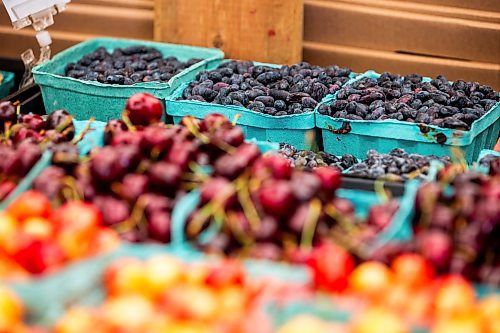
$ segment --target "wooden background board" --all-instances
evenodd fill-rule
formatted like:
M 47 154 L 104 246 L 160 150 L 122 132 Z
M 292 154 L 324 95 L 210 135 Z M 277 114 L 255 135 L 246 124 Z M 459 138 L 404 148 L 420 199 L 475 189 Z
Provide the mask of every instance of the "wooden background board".
M 155 0 L 155 17 L 154 36 L 157 41 L 221 48 L 228 58 L 276 63 L 295 63 L 300 61 L 302 57 L 303 0 L 238 0 L 234 1 L 218 0 Z

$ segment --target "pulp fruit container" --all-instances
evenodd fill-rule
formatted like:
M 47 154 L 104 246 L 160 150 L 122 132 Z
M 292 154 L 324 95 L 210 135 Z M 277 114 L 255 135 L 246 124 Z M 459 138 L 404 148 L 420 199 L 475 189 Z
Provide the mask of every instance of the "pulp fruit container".
M 192 116 L 198 119 L 202 119 L 209 114 L 214 113 L 219 113 L 227 117 L 230 121 L 237 118 L 237 125 L 243 129 L 246 138 L 254 138 L 260 141 L 283 142 L 288 143 L 300 149 L 306 149 L 311 147 L 311 143 L 308 139 L 306 135 L 308 131 L 315 131 L 315 112 L 306 113 L 295 115 L 273 116 L 253 111 L 242 106 L 226 105 L 222 105 L 191 100 L 180 100 L 181 96 L 190 82 L 186 82 L 174 91 L 172 95 L 168 97 L 166 102 L 167 114 L 173 117 L 174 123 L 179 123 L 184 116 Z M 282 65 L 261 63 L 255 62 L 254 64 L 278 68 Z M 319 135 L 314 135 L 315 141 Z
M 96 38 L 78 44 L 58 54 L 51 60 L 34 68 L 33 73 L 35 82 L 40 85 L 47 114 L 58 109 L 66 109 L 78 119 L 89 119 L 93 117 L 97 120 L 105 121 L 115 118 L 120 118 L 127 100 L 131 95 L 141 92 L 149 93 L 163 101 L 173 90 L 184 82 L 192 80 L 198 71 L 215 68 L 223 57 L 223 52 L 217 49 L 213 49 L 198 47 L 133 40 L 105 38 Z M 204 59 L 171 78 L 167 83 L 153 82 L 140 83 L 132 85 L 125 85 L 105 84 L 98 82 L 81 80 L 65 76 L 65 68 L 68 63 L 76 62 L 85 55 L 94 51 L 100 47 L 104 47 L 109 51 L 118 48 L 123 48 L 136 45 L 141 45 L 158 49 L 164 57 L 173 56 L 184 62 L 191 58 Z
M 432 125 L 418 124 L 394 120 L 352 120 L 336 118 L 316 113 L 316 126 L 322 130 L 323 146 L 325 151 L 338 155 L 350 153 L 359 158 L 363 158 L 369 149 L 374 149 L 382 153 L 386 153 L 395 148 L 403 148 L 406 152 L 441 156 L 450 155 L 451 147 L 457 147 L 462 150 L 468 163 L 472 163 L 478 156 L 482 149 L 493 147 L 497 139 L 500 128 L 500 101 L 482 117 L 473 123 L 470 130 L 466 131 L 443 128 Z M 354 79 L 350 80 L 347 84 L 357 81 L 365 77 L 377 78 L 381 75 L 373 71 L 368 71 Z M 336 93 L 322 102 L 329 105 L 336 100 Z M 425 78 L 426 82 L 431 79 Z
M 374 249 L 388 243 L 398 241 L 404 241 L 412 239 L 412 231 L 411 222 L 413 218 L 415 196 L 420 182 L 415 180 L 405 183 L 405 193 L 399 200 L 400 205 L 390 225 L 378 235 L 376 240 L 370 245 Z M 186 238 L 185 231 L 185 225 L 189 216 L 190 216 L 200 203 L 200 195 L 199 191 L 193 191 L 182 198 L 176 206 L 172 215 L 172 233 L 171 238 L 174 246 L 192 248 L 192 246 Z M 358 217 L 366 217 L 371 206 L 382 203 L 383 199 L 374 192 L 352 189 L 339 189 L 337 192 L 338 197 L 347 199 L 353 203 Z M 214 224 L 203 232 L 198 240 L 201 243 L 209 242 L 219 230 L 219 227 Z
M 0 83 L 0 99 L 1 99 L 9 95 L 10 92 L 14 86 L 14 73 L 4 71 L 0 71 L 3 77 L 3 79 Z
M 28 322 L 42 326 L 51 327 L 63 314 L 69 308 L 73 306 L 97 306 L 105 299 L 105 291 L 103 285 L 103 279 L 106 267 L 114 261 L 122 257 L 132 257 L 145 260 L 153 256 L 163 254 L 175 256 L 183 262 L 190 262 L 220 260 L 220 258 L 207 256 L 197 251 L 193 251 L 185 247 L 177 247 L 172 245 L 154 244 L 133 244 L 123 243 L 120 247 L 111 252 L 70 264 L 56 272 L 39 277 L 35 277 L 28 281 L 18 282 L 12 282 L 8 284 L 22 300 L 28 316 Z M 263 260 L 246 260 L 244 264 L 247 274 L 251 277 L 259 278 L 269 276 L 271 272 L 273 278 L 300 284 L 305 284 L 311 279 L 307 269 L 280 263 L 273 263 Z

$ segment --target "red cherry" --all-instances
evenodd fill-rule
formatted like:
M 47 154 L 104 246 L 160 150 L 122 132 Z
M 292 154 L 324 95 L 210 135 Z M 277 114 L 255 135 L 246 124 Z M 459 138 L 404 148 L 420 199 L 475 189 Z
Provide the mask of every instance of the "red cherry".
M 370 208 L 368 215 L 368 220 L 367 222 L 371 225 L 375 226 L 377 229 L 382 230 L 390 224 L 392 220 L 394 215 L 399 207 L 399 203 L 395 200 L 389 202 L 385 204 L 375 205 Z
M 209 269 L 210 271 L 205 280 L 205 284 L 218 288 L 234 285 L 242 285 L 245 280 L 245 273 L 244 268 L 240 262 L 236 260 L 230 259 L 225 259 L 227 260 L 222 260 Z
M 331 167 L 320 167 L 315 169 L 314 168 L 314 172 L 321 180 L 322 188 L 326 195 L 331 196 L 333 195 L 335 190 L 339 188 L 341 184 L 341 174 L 339 170 L 335 168 Z
M 407 253 L 400 255 L 394 259 L 391 266 L 396 280 L 401 283 L 411 287 L 416 287 L 423 286 L 431 281 L 434 275 L 434 271 L 431 265 L 421 256 L 417 254 Z
M 56 243 L 48 240 L 30 239 L 25 239 L 26 244 L 18 251 L 13 255 L 13 259 L 21 266 L 29 272 L 33 274 L 39 274 L 62 263 L 65 258 L 62 248 Z
M 234 199 L 235 199 L 234 195 L 235 191 L 234 187 L 230 181 L 225 178 L 221 177 L 210 178 L 205 184 L 203 184 L 200 190 L 201 204 L 205 204 L 213 200 L 216 196 L 224 191 L 228 191 L 228 198 L 226 201 L 226 205 Z
M 0 201 L 4 199 L 15 189 L 16 185 L 14 182 L 8 180 L 4 180 L 4 181 L 0 183 Z
M 275 216 L 286 216 L 292 213 L 296 202 L 296 200 L 293 194 L 293 190 L 288 182 L 281 180 L 270 180 L 264 183 L 264 184 L 258 192 L 258 197 L 264 211 L 269 214 Z
M 28 128 L 38 132 L 45 128 L 45 122 L 41 115 L 33 114 L 25 114 L 27 115 L 22 115 L 20 118 L 20 123 L 23 123 Z
M 102 216 L 99 210 L 91 204 L 80 201 L 72 201 L 61 205 L 52 215 L 52 220 L 57 228 L 75 232 L 94 228 L 100 226 L 102 223 Z
M 323 244 L 313 249 L 311 257 L 307 262 L 308 266 L 312 268 L 314 276 L 314 282 L 317 287 L 323 289 L 333 292 L 340 292 L 347 288 L 349 274 L 354 270 L 355 264 L 354 260 L 348 252 L 342 248 L 332 243 L 323 243 Z
M 449 267 L 453 250 L 453 245 L 450 236 L 443 232 L 436 230 L 429 230 L 420 233 L 416 237 L 416 241 L 417 251 L 423 255 L 438 271 L 447 271 Z
M 273 178 L 280 179 L 290 179 L 292 173 L 292 169 L 290 161 L 278 155 L 266 155 L 258 159 L 255 163 L 252 170 L 252 174 L 257 177 L 265 178 L 270 174 Z
M 46 196 L 41 193 L 36 191 L 30 190 L 20 195 L 7 209 L 8 213 L 19 220 L 23 220 L 32 217 L 48 217 L 51 212 L 51 204 L 49 200 Z
M 164 111 L 163 106 L 160 100 L 153 96 L 149 94 L 145 93 L 139 93 L 130 97 L 127 102 L 126 106 L 126 110 L 128 111 L 131 122 L 135 125 L 142 125 L 146 126 L 153 123 L 160 121 Z
M 161 242 L 166 243 L 170 241 L 171 229 L 171 216 L 169 213 L 161 211 L 157 211 L 152 213 L 148 220 L 147 231 L 148 229 L 148 236 L 152 239 Z
M 223 125 L 225 124 L 229 124 L 229 120 L 223 115 L 217 113 L 213 113 L 206 116 L 200 123 L 200 130 L 204 132 L 207 131 L 213 131 L 219 128 Z

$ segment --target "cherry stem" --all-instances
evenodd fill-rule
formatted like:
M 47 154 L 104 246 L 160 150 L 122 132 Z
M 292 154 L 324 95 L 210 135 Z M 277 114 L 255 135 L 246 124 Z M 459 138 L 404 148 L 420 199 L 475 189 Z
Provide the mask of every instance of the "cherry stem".
M 127 127 L 130 132 L 135 132 L 136 130 L 136 128 L 131 121 L 129 117 L 129 112 L 130 111 L 126 110 L 122 112 L 122 119 L 124 123 L 125 123 Z
M 248 183 L 248 173 L 246 172 L 236 180 L 236 189 L 240 203 L 242 207 L 245 216 L 248 220 L 253 231 L 259 230 L 260 224 L 260 218 L 256 208 L 253 203 L 251 199 Z
M 387 190 L 384 187 L 385 182 L 383 180 L 377 179 L 376 179 L 374 183 L 374 185 L 375 193 L 376 193 L 378 197 L 380 197 L 383 203 L 386 203 L 390 201 L 391 193 Z
M 357 232 L 360 230 L 359 229 L 356 225 L 352 223 L 342 216 L 342 214 L 338 212 L 338 210 L 331 204 L 326 204 L 324 208 L 324 212 L 330 217 L 338 223 L 347 233 Z
M 322 203 L 318 198 L 314 198 L 309 202 L 308 213 L 307 211 L 306 221 L 303 228 L 301 236 L 300 246 L 303 250 L 307 250 L 312 248 L 314 236 L 316 231 L 317 224 L 321 214 L 322 207 Z
M 237 122 L 241 116 L 241 114 L 239 113 L 235 115 L 233 119 L 232 124 L 234 126 L 236 126 Z
M 71 142 L 72 144 L 76 144 L 81 141 L 84 137 L 91 129 L 91 123 L 95 121 L 95 117 L 91 117 L 86 124 L 86 125 L 79 135 L 74 138 Z

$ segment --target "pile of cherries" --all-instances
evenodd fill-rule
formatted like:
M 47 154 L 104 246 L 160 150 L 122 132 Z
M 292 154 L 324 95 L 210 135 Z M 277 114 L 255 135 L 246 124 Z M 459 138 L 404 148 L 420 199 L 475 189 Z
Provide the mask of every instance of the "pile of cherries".
M 225 155 L 215 163 L 215 174 L 200 187 L 200 205 L 190 216 L 186 225 L 186 233 L 191 240 L 206 252 L 233 255 L 239 255 L 276 260 L 286 260 L 294 262 L 302 262 L 308 255 L 304 249 L 315 247 L 333 237 L 339 242 L 350 248 L 372 241 L 376 235 L 387 227 L 398 208 L 398 201 L 392 201 L 381 206 L 373 206 L 366 221 L 357 218 L 353 202 L 335 195 L 341 181 L 341 174 L 336 168 L 326 167 L 317 167 L 310 172 L 299 170 L 294 170 L 288 160 L 278 155 L 260 155 L 256 147 L 249 145 L 241 145 L 233 155 Z M 211 229 L 217 231 L 210 237 L 205 236 Z
M 215 114 L 207 116 L 204 120 L 199 121 L 191 117 L 185 117 L 180 125 L 166 125 L 160 122 L 162 106 L 161 102 L 152 96 L 145 94 L 138 94 L 129 99 L 127 106 L 128 117 L 123 120 L 110 120 L 105 129 L 105 146 L 92 151 L 87 161 L 72 165 L 48 167 L 34 182 L 33 188 L 53 199 L 64 201 L 74 199 L 82 199 L 92 203 L 103 213 L 103 223 L 118 230 L 123 238 L 135 242 L 150 241 L 170 242 L 171 215 L 173 208 L 180 197 L 188 191 L 196 187 L 206 176 L 202 168 L 216 164 L 227 155 L 236 151 L 256 147 L 245 144 L 242 129 L 234 126 L 223 116 Z
M 390 119 L 415 123 L 420 123 L 461 130 L 469 130 L 473 123 L 484 115 L 500 101 L 500 94 L 487 85 L 481 85 L 476 82 L 467 82 L 460 80 L 451 83 L 442 75 L 426 83 L 421 75 L 414 74 L 402 77 L 398 75 L 385 72 L 377 79 L 365 77 L 342 88 L 338 92 L 332 105 L 321 104 L 317 112 L 336 118 L 356 120 L 385 120 Z
M 58 110 L 53 112 L 46 117 L 34 114 L 30 114 L 18 115 L 16 106 L 7 101 L 0 103 L 0 201 L 6 198 L 13 190 L 19 182 L 32 168 L 41 157 L 44 148 L 51 148 L 55 153 L 63 150 L 71 151 L 78 156 L 78 151 L 75 145 L 70 142 L 74 139 L 75 131 L 71 116 L 65 110 Z M 61 156 L 57 153 L 54 155 L 56 160 Z
M 431 182 L 423 184 L 418 191 L 416 199 L 416 215 L 414 219 L 414 228 L 415 236 L 413 242 L 403 243 L 395 243 L 381 248 L 373 254 L 373 258 L 388 262 L 396 255 L 405 252 L 413 251 L 422 255 L 434 268 L 439 273 L 451 273 L 460 274 L 472 281 L 487 283 L 496 286 L 500 285 L 500 249 L 498 241 L 500 237 L 500 207 L 498 203 L 500 199 L 500 176 L 489 176 L 472 171 L 457 170 L 457 166 L 452 165 L 443 169 L 439 174 L 439 182 Z
M 191 82 L 184 91 L 181 99 L 205 102 L 224 105 L 231 105 L 240 106 L 261 113 L 273 116 L 284 116 L 312 112 L 318 103 L 326 96 L 335 92 L 348 80 L 351 73 L 350 69 L 333 66 L 325 68 L 314 66 L 304 62 L 290 66 L 285 65 L 279 68 L 275 68 L 250 62 L 236 61 L 229 61 L 220 65 L 216 70 L 199 72 L 195 81 Z

